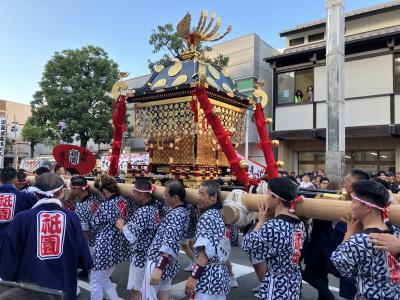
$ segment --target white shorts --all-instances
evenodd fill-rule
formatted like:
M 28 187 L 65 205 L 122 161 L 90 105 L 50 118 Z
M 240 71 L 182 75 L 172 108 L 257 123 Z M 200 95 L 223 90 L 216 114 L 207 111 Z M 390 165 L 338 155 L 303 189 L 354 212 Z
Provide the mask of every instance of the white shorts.
M 130 290 L 140 291 L 141 289 L 144 276 L 145 272 L 145 268 L 139 268 L 134 266 L 134 262 L 132 261 L 131 261 L 129 269 L 129 276 L 128 278 L 127 289 Z
M 195 293 L 195 300 L 226 300 L 226 295 L 216 295 L 201 293 Z
M 150 284 L 151 276 L 151 275 L 155 268 L 157 262 L 153 262 L 147 261 L 145 271 L 145 275 L 142 283 L 141 294 L 142 300 L 157 300 L 157 293 L 160 291 L 166 291 L 171 290 L 172 283 L 172 279 L 169 279 L 161 280 L 157 286 L 152 285 Z
M 251 262 L 251 264 L 254 265 L 261 263 L 265 262 L 263 261 L 265 260 L 259 260 L 255 258 L 251 257 L 250 256 Z

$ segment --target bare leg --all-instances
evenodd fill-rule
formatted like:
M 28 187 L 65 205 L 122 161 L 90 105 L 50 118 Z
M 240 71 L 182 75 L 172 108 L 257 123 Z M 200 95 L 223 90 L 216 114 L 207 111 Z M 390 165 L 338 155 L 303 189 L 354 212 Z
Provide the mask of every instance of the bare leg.
M 132 300 L 141 300 L 141 295 L 140 291 L 134 290 L 132 290 Z
M 262 263 L 254 264 L 253 267 L 258 278 L 260 282 L 263 282 L 265 275 L 267 270 L 264 262 L 260 262 Z
M 189 240 L 187 244 L 181 244 L 181 247 L 182 249 L 190 260 L 193 260 L 194 259 L 194 255 L 192 250 L 190 246 L 190 242 Z M 193 249 L 193 246 L 192 247 Z
M 226 264 L 228 271 L 230 277 L 234 277 L 233 269 L 231 260 L 229 258 L 226 263 Z
M 158 300 L 169 300 L 170 298 L 170 290 L 166 290 L 162 291 L 159 291 L 157 294 L 157 296 Z

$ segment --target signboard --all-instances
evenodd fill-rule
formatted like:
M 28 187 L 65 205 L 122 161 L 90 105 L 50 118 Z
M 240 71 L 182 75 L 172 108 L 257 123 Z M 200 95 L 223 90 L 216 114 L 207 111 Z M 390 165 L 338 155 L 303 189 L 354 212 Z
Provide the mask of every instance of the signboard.
M 4 166 L 4 159 L 6 143 L 6 129 L 7 123 L 6 118 L 1 117 L 0 120 L 0 168 L 3 168 Z
M 62 166 L 66 169 L 70 168 L 74 169 L 78 171 L 80 175 L 86 174 L 92 171 L 96 164 L 96 160 L 94 156 L 88 149 L 81 147 L 73 145 L 66 144 L 62 144 L 57 146 L 53 150 L 53 155 L 57 163 Z
M 249 166 L 248 170 L 248 174 L 249 178 L 259 179 L 260 178 L 265 174 L 265 169 L 266 167 L 259 163 L 255 161 L 250 159 L 246 159 L 243 156 L 239 155 L 239 158 L 242 159 L 246 160 Z
M 49 160 L 37 159 L 22 159 L 19 167 L 22 169 L 26 170 L 27 172 L 32 173 L 38 168 L 44 166 L 42 167 L 46 167 L 50 169 L 52 164 Z
M 130 161 L 131 165 L 136 165 L 147 166 L 149 163 L 149 154 L 146 152 L 142 152 L 144 153 L 139 153 L 121 154 L 119 161 L 119 169 L 126 172 L 127 170 L 128 164 Z M 101 159 L 101 170 L 107 172 L 110 165 L 109 158 L 110 160 L 110 156 L 102 156 Z

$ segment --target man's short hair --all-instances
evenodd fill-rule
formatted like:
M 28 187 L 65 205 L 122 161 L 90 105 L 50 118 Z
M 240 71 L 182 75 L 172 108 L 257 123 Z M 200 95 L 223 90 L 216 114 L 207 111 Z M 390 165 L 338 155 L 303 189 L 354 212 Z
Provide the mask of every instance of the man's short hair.
M 40 167 L 39 167 L 33 172 L 38 176 L 39 176 L 45 173 L 50 172 L 49 168 L 42 166 Z
M 329 183 L 330 182 L 328 178 L 326 177 L 322 177 L 320 181 L 323 182 L 323 181 L 327 181 Z
M 77 186 L 82 187 L 87 185 L 87 183 L 88 183 L 86 178 L 82 176 L 73 176 L 75 177 L 71 177 L 70 184 L 72 186 Z
M 60 169 L 64 167 L 63 166 L 58 164 L 57 163 L 54 167 L 54 172 L 56 172 Z
M 35 179 L 35 187 L 36 187 L 42 191 L 46 192 L 48 191 L 52 191 L 64 185 L 64 181 L 58 174 L 49 172 L 43 174 L 39 176 Z M 44 198 L 46 196 L 38 195 L 40 198 Z
M 134 186 L 136 186 L 134 187 L 140 190 L 146 191 L 150 191 L 152 188 L 152 182 L 151 184 L 150 180 L 143 178 L 140 178 L 136 179 Z M 150 192 L 147 193 L 150 195 Z
M 278 177 L 271 179 L 268 183 L 268 189 L 281 198 L 282 198 L 288 201 L 282 201 L 282 203 L 287 207 L 291 206 L 290 205 L 290 201 L 294 200 L 297 196 L 297 191 L 298 187 L 293 181 L 288 178 L 282 177 Z
M 178 197 L 180 200 L 181 201 L 186 202 L 185 199 L 186 193 L 185 188 L 181 180 L 169 180 L 165 185 L 166 188 L 168 188 L 168 193 L 171 197 L 178 196 Z
M 22 170 L 18 170 L 17 175 L 17 181 L 20 182 L 25 182 L 27 177 L 27 175 L 23 172 L 20 171 Z
M 379 183 L 383 185 L 386 189 L 390 189 L 390 185 L 389 182 L 378 177 L 376 178 L 374 178 L 371 180 Z
M 216 195 L 217 197 L 217 202 L 218 208 L 222 209 L 222 205 L 221 192 L 220 186 L 216 181 L 210 180 L 205 180 L 207 181 L 203 181 L 201 184 L 202 187 L 206 187 L 208 190 L 208 194 L 209 196 L 213 196 Z
M 350 173 L 351 176 L 358 180 L 370 180 L 370 175 L 364 171 L 360 169 L 355 169 L 357 168 L 353 169 L 352 169 Z
M 17 171 L 15 168 L 11 167 L 4 167 L 0 172 L 0 180 L 3 184 L 6 183 L 10 183 L 15 179 L 17 178 Z
M 361 180 L 353 183 L 352 187 L 352 191 L 359 197 L 366 201 L 383 208 L 387 205 L 390 196 L 387 188 L 380 183 L 376 181 L 365 180 Z
M 66 171 L 72 176 L 76 175 L 80 175 L 79 171 L 75 170 L 77 169 L 71 168 L 67 168 Z

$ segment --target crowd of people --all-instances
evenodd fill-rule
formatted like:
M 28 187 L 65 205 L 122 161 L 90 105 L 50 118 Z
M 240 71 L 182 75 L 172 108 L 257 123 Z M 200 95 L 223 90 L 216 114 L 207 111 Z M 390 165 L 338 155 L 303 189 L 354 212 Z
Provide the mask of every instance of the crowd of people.
M 181 247 L 192 262 L 185 270 L 190 272 L 186 282 L 185 293 L 189 299 L 202 299 L 223 300 L 233 287 L 237 287 L 230 258 L 232 232 L 239 229 L 224 223 L 222 212 L 223 203 L 220 186 L 216 181 L 207 180 L 201 183 L 196 205 L 188 203 L 185 187 L 180 180 L 170 180 L 165 184 L 163 201 L 154 197 L 155 186 L 146 178 L 138 178 L 132 186 L 133 198 L 123 197 L 115 178 L 103 174 L 95 179 L 92 190 L 86 178 L 72 173 L 68 185 L 59 174 L 60 167 L 51 171 L 45 168 L 36 169 L 35 186 L 30 186 L 25 173 L 7 167 L 0 170 L 0 278 L 4 280 L 31 283 L 65 292 L 68 299 L 75 299 L 78 293 L 77 278 L 78 268 L 89 273 L 91 299 L 118 299 L 116 288 L 110 277 L 118 264 L 129 260 L 129 275 L 126 286 L 134 300 L 170 299 L 172 280 L 180 269 L 178 258 Z M 387 211 L 390 203 L 395 203 L 393 195 L 397 177 L 381 172 L 373 180 L 365 171 L 354 169 L 342 180 L 347 199 L 352 201 L 350 215 L 342 221 L 336 222 L 298 218 L 295 204 L 300 200 L 299 189 L 335 190 L 322 170 L 296 178 L 296 174 L 283 171 L 282 176 L 261 182 L 253 191 L 264 194 L 265 200 L 259 203 L 257 220 L 245 229 L 241 248 L 249 257 L 259 280 L 254 295 L 261 299 L 300 299 L 302 279 L 317 289 L 320 299 L 335 299 L 328 286 L 328 273 L 340 278 L 340 296 L 346 299 L 400 299 L 400 231 L 387 220 Z

